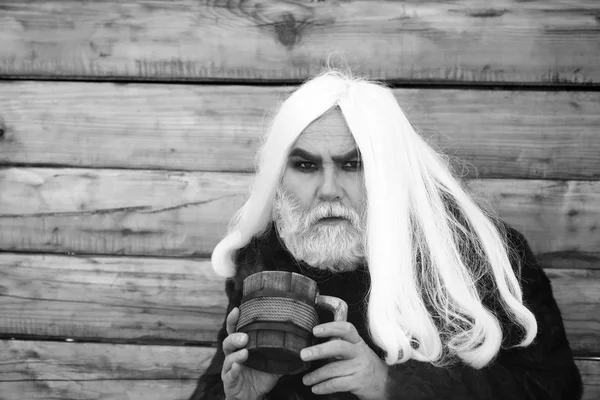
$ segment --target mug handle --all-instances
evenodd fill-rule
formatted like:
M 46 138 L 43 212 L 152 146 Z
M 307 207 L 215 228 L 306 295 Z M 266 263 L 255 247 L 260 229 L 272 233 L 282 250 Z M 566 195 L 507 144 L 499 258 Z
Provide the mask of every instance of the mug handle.
M 347 306 L 346 302 L 341 299 L 332 296 L 318 295 L 316 298 L 316 306 L 321 307 L 331 312 L 334 317 L 334 321 L 346 321 L 347 319 L 348 306 Z

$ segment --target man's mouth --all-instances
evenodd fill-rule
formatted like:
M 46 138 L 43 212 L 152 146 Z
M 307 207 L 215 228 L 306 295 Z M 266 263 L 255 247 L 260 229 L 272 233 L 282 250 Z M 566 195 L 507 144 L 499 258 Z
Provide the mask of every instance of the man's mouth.
M 318 221 L 319 223 L 330 224 L 341 223 L 339 222 L 347 221 L 347 219 L 342 217 L 330 216 L 332 217 L 326 217 L 322 218 Z

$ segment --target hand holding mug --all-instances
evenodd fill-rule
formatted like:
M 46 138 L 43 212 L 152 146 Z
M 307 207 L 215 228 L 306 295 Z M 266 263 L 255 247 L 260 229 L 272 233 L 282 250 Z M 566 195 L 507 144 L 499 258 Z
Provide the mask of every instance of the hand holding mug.
M 310 368 L 310 363 L 300 359 L 300 351 L 313 344 L 312 330 L 319 322 L 317 309 L 323 309 L 332 312 L 335 321 L 345 321 L 347 317 L 347 303 L 336 297 L 321 295 L 315 281 L 303 275 L 286 271 L 263 271 L 248 276 L 243 283 L 243 295 L 239 309 L 239 318 L 236 329 L 238 333 L 246 333 L 248 338 L 245 348 L 249 352 L 243 364 L 252 369 L 272 374 L 292 375 L 302 372 Z
M 227 400 L 258 400 L 273 389 L 280 376 L 252 369 L 242 364 L 248 359 L 248 350 L 244 348 L 248 341 L 248 334 L 236 331 L 236 326 L 239 316 L 239 308 L 234 308 L 227 317 L 226 326 L 228 335 L 223 342 L 223 349 L 225 356 L 221 375 Z
M 360 400 L 380 400 L 386 398 L 386 389 L 388 373 L 388 366 L 373 351 L 364 341 L 351 323 L 343 321 L 336 321 L 316 326 L 313 331 L 316 337 L 337 339 L 303 349 L 300 355 L 304 361 L 331 360 L 328 364 L 303 376 L 303 383 L 308 386 L 312 386 L 313 393 L 322 395 L 338 392 L 350 392 L 356 395 Z

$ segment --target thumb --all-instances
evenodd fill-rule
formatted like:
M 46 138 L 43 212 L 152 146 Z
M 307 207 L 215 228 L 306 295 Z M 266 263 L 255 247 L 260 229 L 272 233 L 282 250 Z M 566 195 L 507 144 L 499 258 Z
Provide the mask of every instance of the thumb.
M 231 334 L 236 332 L 236 328 L 239 317 L 239 308 L 236 307 L 232 309 L 232 310 L 228 315 L 226 321 L 226 329 L 228 334 L 231 335 Z

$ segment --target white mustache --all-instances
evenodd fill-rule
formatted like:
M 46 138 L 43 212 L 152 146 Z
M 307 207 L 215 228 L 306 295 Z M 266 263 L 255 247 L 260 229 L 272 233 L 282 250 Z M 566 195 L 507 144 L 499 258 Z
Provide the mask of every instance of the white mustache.
M 274 203 L 273 216 L 280 236 L 291 253 L 296 259 L 304 261 L 317 268 L 335 271 L 354 270 L 364 258 L 365 251 L 362 242 L 365 228 L 366 208 L 359 204 L 357 210 L 340 202 L 323 202 L 319 203 L 309 210 L 305 210 L 293 193 L 278 189 Z M 336 225 L 332 226 L 319 225 L 318 222 L 324 218 L 332 217 L 344 218 L 352 223 L 347 226 Z
M 312 226 L 320 220 L 326 218 L 343 218 L 350 221 L 355 226 L 359 226 L 360 221 L 360 217 L 356 211 L 339 203 L 321 203 L 308 213 L 306 220 L 307 227 Z

